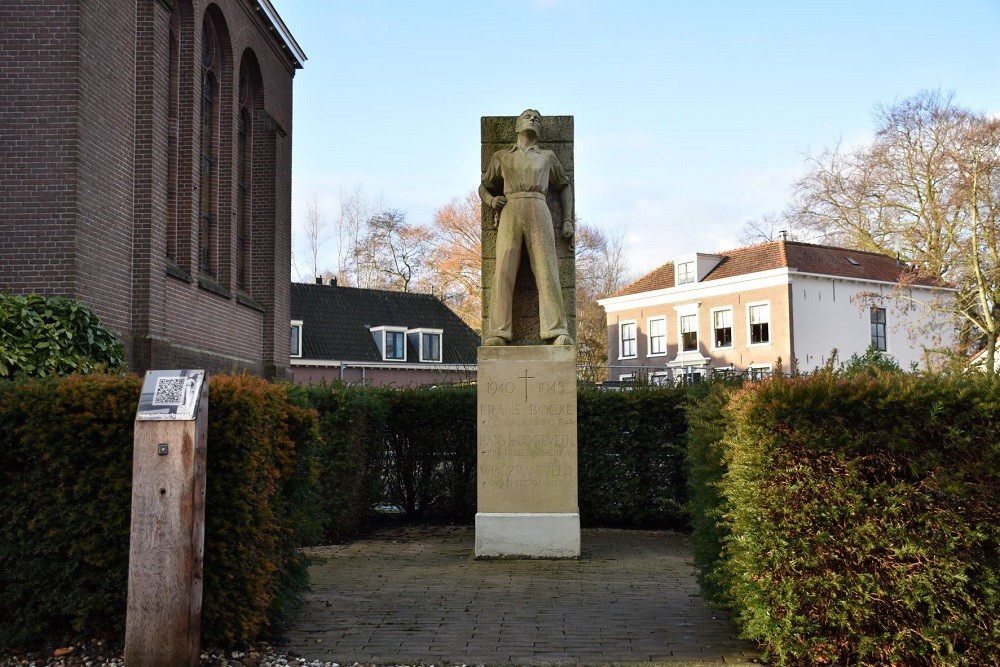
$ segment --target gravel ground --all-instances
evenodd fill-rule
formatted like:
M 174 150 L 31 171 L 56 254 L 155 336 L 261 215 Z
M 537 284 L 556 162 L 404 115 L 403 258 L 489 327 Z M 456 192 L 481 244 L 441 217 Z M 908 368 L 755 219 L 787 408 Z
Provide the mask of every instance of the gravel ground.
M 62 647 L 46 653 L 10 653 L 0 656 L 0 667 L 124 667 L 124 661 L 121 647 L 114 647 L 100 640 L 86 645 Z M 206 667 L 340 667 L 337 663 L 314 660 L 310 661 L 292 653 L 285 653 L 266 645 L 259 645 L 258 647 L 244 651 L 209 650 L 202 653 L 200 665 Z M 360 667 L 357 662 L 343 667 Z

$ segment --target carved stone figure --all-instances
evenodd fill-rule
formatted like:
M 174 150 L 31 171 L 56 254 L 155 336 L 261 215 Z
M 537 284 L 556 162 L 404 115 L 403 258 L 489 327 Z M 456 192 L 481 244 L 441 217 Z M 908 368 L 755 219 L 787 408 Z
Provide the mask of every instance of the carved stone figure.
M 573 345 L 567 326 L 567 318 L 561 292 L 553 222 L 546 200 L 548 188 L 558 189 L 563 213 L 561 234 L 571 240 L 575 232 L 573 220 L 573 198 L 570 180 L 553 151 L 538 148 L 537 144 L 541 128 L 541 116 L 537 110 L 529 109 L 520 114 L 515 125 L 517 140 L 515 146 L 495 152 L 481 181 L 479 191 L 482 201 L 494 210 L 494 223 L 497 227 L 496 258 L 491 308 L 487 319 L 484 346 L 507 345 L 512 339 L 512 307 L 515 282 L 521 259 L 522 241 L 526 248 L 538 291 L 540 338 L 548 343 L 558 345 Z

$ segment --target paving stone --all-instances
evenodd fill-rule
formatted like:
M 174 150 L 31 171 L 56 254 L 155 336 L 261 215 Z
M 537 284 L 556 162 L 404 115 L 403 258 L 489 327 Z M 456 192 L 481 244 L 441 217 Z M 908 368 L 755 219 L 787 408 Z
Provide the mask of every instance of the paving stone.
M 723 664 L 745 664 L 758 655 L 754 646 L 736 638 L 725 613 L 706 604 L 700 597 L 691 562 L 691 548 L 687 536 L 661 531 L 583 530 L 582 535 L 583 560 L 577 561 L 500 560 L 476 561 L 472 555 L 475 536 L 472 527 L 424 527 L 386 531 L 366 540 L 312 549 L 309 553 L 318 558 L 310 568 L 311 591 L 306 595 L 287 634 L 288 648 L 307 658 L 350 663 L 493 664 L 558 664 L 698 660 Z

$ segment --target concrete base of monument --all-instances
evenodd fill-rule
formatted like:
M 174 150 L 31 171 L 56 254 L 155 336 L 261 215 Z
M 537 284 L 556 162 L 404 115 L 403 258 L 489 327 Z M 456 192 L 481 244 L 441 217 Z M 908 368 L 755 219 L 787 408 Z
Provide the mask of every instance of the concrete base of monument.
M 573 559 L 580 557 L 580 519 L 578 513 L 481 513 L 476 514 L 475 558 Z

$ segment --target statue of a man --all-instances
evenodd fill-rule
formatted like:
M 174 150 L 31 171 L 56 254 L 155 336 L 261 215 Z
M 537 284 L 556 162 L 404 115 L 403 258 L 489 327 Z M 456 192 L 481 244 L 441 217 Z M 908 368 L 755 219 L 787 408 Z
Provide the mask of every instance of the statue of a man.
M 529 109 L 521 113 L 516 122 L 517 141 L 515 146 L 495 152 L 478 188 L 481 199 L 500 215 L 493 216 L 497 224 L 496 259 L 491 307 L 488 317 L 484 345 L 507 345 L 512 338 L 512 306 L 515 281 L 521 258 L 522 239 L 527 249 L 531 268 L 535 276 L 539 300 L 540 338 L 555 345 L 574 345 L 569 333 L 560 284 L 553 223 L 546 199 L 547 190 L 551 187 L 559 190 L 563 216 L 561 234 L 571 240 L 574 234 L 573 197 L 569 179 L 555 153 L 536 147 L 541 128 L 541 116 L 537 110 Z

